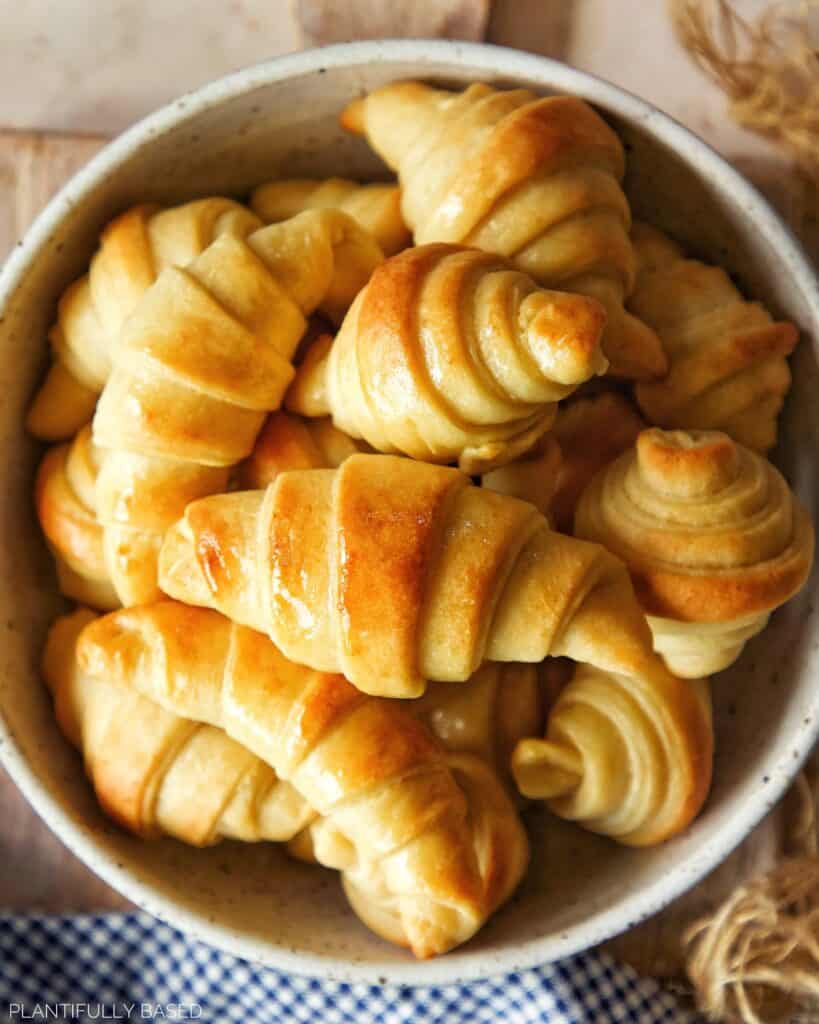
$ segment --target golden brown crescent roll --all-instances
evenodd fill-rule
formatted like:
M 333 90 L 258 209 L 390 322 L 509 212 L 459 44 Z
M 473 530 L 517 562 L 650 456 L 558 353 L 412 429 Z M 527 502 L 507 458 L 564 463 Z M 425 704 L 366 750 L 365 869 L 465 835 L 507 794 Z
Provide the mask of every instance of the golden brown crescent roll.
M 467 801 L 469 826 L 482 880 L 487 911 L 489 915 L 507 900 L 519 883 L 528 863 L 528 842 L 515 808 L 493 769 L 479 756 L 461 753 L 448 753 L 445 761 Z M 359 860 L 354 846 L 337 830 L 330 819 L 317 818 L 287 843 L 288 853 L 299 859 L 341 871 L 344 890 L 354 911 L 368 927 L 382 937 L 398 945 L 408 946 L 408 939 L 401 919 L 400 899 L 390 893 L 379 865 Z
M 53 695 L 58 722 L 67 739 L 82 752 L 88 774 L 103 809 L 123 827 L 145 838 L 169 835 L 191 845 L 206 846 L 225 838 L 253 841 L 262 840 L 285 841 L 299 833 L 316 815 L 291 785 L 278 779 L 271 767 L 218 729 L 175 714 L 110 676 L 86 674 L 77 662 L 76 647 L 80 632 L 97 617 L 92 612 L 82 609 L 58 619 L 49 632 L 43 659 L 43 675 Z
M 790 322 L 775 321 L 761 303 L 746 302 L 723 269 L 686 258 L 680 248 L 660 232 L 646 224 L 635 224 L 633 236 L 639 271 L 636 286 L 628 306 L 658 332 L 671 366 L 662 381 L 641 383 L 636 390 L 637 401 L 649 422 L 665 428 L 720 429 L 745 446 L 764 453 L 776 443 L 778 415 L 792 379 L 787 361 L 798 340 L 797 328 Z
M 636 445 L 597 475 L 581 497 L 576 516 L 576 534 L 603 544 L 627 563 L 654 636 L 654 645 L 672 671 L 681 676 L 696 677 L 724 669 L 738 657 L 746 641 L 764 627 L 771 612 L 795 594 L 805 583 L 813 561 L 814 532 L 808 515 L 778 471 L 767 460 L 716 431 L 666 432 L 654 428 L 641 432 Z
M 401 704 L 365 696 L 340 676 L 318 673 L 287 660 L 267 638 L 209 611 L 170 602 L 114 612 L 86 627 L 79 644 L 79 663 L 85 673 L 130 686 L 175 713 L 221 728 L 264 760 L 305 799 L 352 848 L 364 879 L 376 880 L 390 898 L 408 945 L 419 958 L 439 954 L 470 938 L 492 913 L 495 890 L 492 879 L 517 875 L 503 890 L 509 892 L 525 868 L 525 836 L 519 824 L 509 846 L 498 845 L 494 852 L 507 863 L 482 864 L 479 833 L 470 819 L 467 798 L 447 765 L 444 749 Z
M 77 435 L 71 443 L 52 447 L 41 461 L 35 485 L 35 506 L 40 524 L 55 559 L 60 590 L 68 597 L 101 610 L 111 610 L 120 604 L 110 580 L 103 550 L 103 531 L 95 512 L 95 488 L 99 465 L 99 453 L 93 442 L 89 423 Z
M 97 514 L 104 527 L 105 558 L 118 596 L 125 606 L 157 599 L 156 559 L 164 530 L 181 515 L 189 500 L 226 489 L 230 467 L 250 454 L 267 412 L 277 409 L 293 374 L 291 358 L 306 325 L 306 316 L 323 302 L 339 309 L 350 302 L 382 257 L 376 243 L 347 215 L 335 210 L 308 211 L 286 222 L 262 228 L 244 239 L 223 234 L 185 268 L 167 267 L 142 298 L 120 334 L 114 354 L 114 366 L 98 404 L 93 424 L 94 442 L 106 452 L 97 482 Z
M 625 165 L 622 145 L 614 132 L 583 100 L 569 96 L 539 97 L 523 89 L 499 91 L 481 82 L 457 94 L 409 80 L 388 85 L 351 104 L 342 115 L 343 126 L 363 134 L 400 179 L 403 217 L 413 230 L 416 244 L 443 242 L 472 246 L 506 258 L 545 287 L 557 287 L 593 296 L 603 303 L 609 316 L 603 346 L 613 374 L 637 379 L 663 375 L 667 363 L 656 333 L 622 307 L 634 283 L 634 257 L 629 236 L 630 210 L 620 185 Z
M 447 762 L 468 798 L 470 819 L 485 821 L 490 828 L 482 830 L 491 842 L 478 844 L 486 850 L 480 857 L 482 863 L 496 863 L 505 870 L 505 877 L 511 880 L 518 872 L 515 860 L 493 854 L 490 846 L 495 842 L 510 843 L 509 850 L 525 853 L 514 839 L 519 824 L 508 801 L 494 797 L 499 781 L 512 788 L 511 756 L 519 740 L 542 731 L 547 687 L 541 677 L 541 666 L 490 663 L 485 665 L 466 683 L 431 683 L 424 696 L 416 700 L 401 702 L 401 706 L 424 723 L 448 751 Z M 363 881 L 352 846 L 323 819 L 318 818 L 288 843 L 288 851 L 300 859 L 345 871 L 345 890 L 357 892 L 360 900 Z M 395 933 L 388 935 L 368 919 L 367 908 L 360 908 L 359 914 L 375 931 L 402 945 Z M 504 885 L 494 887 L 499 894 L 494 906 L 505 900 L 509 894 Z M 378 903 L 381 909 L 393 902 L 383 893 Z M 372 877 L 369 888 L 383 888 Z M 492 872 L 482 870 L 482 877 L 490 878 Z
M 183 519 L 167 533 L 160 559 L 161 586 L 169 594 L 189 603 L 215 607 L 237 622 L 268 633 L 289 658 L 323 671 L 341 671 L 360 689 L 383 696 L 412 697 L 423 693 L 427 680 L 466 681 L 486 661 L 539 663 L 548 655 L 564 656 L 626 675 L 668 675 L 651 648 L 651 637 L 624 566 L 600 546 L 555 533 L 533 506 L 473 485 L 456 470 L 396 457 L 358 454 L 347 459 L 339 469 L 284 472 L 267 490 L 215 496 L 190 504 Z
M 469 829 L 483 887 L 483 898 L 488 916 L 506 902 L 517 887 L 528 865 L 529 848 L 523 828 L 515 809 L 493 770 L 480 758 L 466 754 L 451 754 L 446 757 L 446 764 L 467 801 Z M 403 947 L 409 943 L 402 916 L 401 897 L 389 892 L 383 872 L 375 865 L 354 859 L 344 867 L 342 878 L 345 893 L 355 913 L 374 933 Z M 334 842 L 328 843 L 326 823 L 321 819 L 323 838 L 316 844 L 312 824 L 307 830 L 311 847 L 320 863 L 329 850 L 336 857 L 340 846 Z
M 536 799 L 547 799 L 554 813 L 629 845 L 647 845 L 664 841 L 684 829 L 698 813 L 710 786 L 712 753 L 710 695 L 707 681 L 699 680 L 683 684 L 673 677 L 659 678 L 626 677 L 583 665 L 577 667 L 574 678 L 560 693 L 549 716 L 546 739 L 522 739 L 513 756 L 513 772 L 523 795 Z M 679 700 L 680 684 L 688 689 L 687 701 Z
M 336 177 L 322 180 L 310 179 L 290 179 L 272 182 L 259 186 L 251 195 L 250 206 L 265 223 L 282 221 L 308 209 L 337 208 L 348 214 L 373 236 L 386 256 L 390 256 L 411 244 L 411 234 L 403 219 L 400 203 L 400 191 L 397 185 L 380 183 L 364 184 Z
M 607 366 L 599 346 L 605 315 L 599 303 L 583 296 L 539 289 L 532 280 L 485 252 L 448 245 L 428 245 L 401 252 L 378 267 L 352 306 L 333 344 L 306 358 L 287 397 L 287 409 L 309 416 L 332 415 L 334 424 L 347 435 L 365 440 L 376 451 L 401 453 L 432 462 L 458 461 L 464 472 L 475 473 L 527 450 L 553 421 L 555 403 Z
M 280 472 L 297 469 L 337 468 L 348 456 L 362 450 L 362 443 L 349 437 L 334 427 L 329 418 L 306 420 L 281 410 L 269 416 L 257 439 L 251 455 L 238 466 L 238 482 L 241 489 L 255 490 L 263 488 L 272 483 Z
M 100 246 L 92 259 L 88 273 L 68 287 L 60 300 L 57 320 L 49 334 L 55 360 L 29 411 L 26 425 L 30 432 L 46 441 L 70 439 L 93 415 L 96 401 L 111 371 L 112 348 L 123 324 L 150 285 L 166 266 L 185 266 L 222 234 L 243 238 L 261 226 L 261 221 L 244 206 L 226 198 L 213 197 L 166 209 L 146 204 L 133 207 L 113 220 L 102 232 Z

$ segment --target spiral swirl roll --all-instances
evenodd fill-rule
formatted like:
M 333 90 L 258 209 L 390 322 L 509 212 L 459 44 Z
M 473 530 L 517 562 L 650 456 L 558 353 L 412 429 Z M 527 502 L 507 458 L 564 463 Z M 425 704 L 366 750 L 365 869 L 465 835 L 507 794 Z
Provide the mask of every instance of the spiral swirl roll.
M 166 834 L 193 846 L 211 845 L 222 839 L 287 841 L 300 832 L 316 815 L 290 784 L 281 781 L 267 764 L 227 736 L 221 729 L 202 724 L 168 710 L 112 677 L 84 673 L 77 656 L 77 644 L 82 630 L 97 618 L 91 611 L 81 609 L 56 621 L 49 632 L 43 659 L 43 676 L 53 695 L 58 722 L 67 739 L 82 752 L 88 774 L 103 809 L 123 827 L 147 839 Z
M 664 374 L 667 362 L 656 333 L 622 307 L 634 283 L 634 257 L 629 237 L 630 209 L 620 186 L 624 171 L 624 150 L 614 131 L 583 101 L 571 96 L 538 97 L 525 89 L 500 91 L 480 82 L 457 94 L 406 80 L 386 85 L 348 107 L 342 116 L 343 127 L 362 134 L 398 176 L 402 191 L 402 210 L 418 244 L 442 242 L 472 246 L 505 258 L 544 287 L 565 289 L 592 296 L 604 304 L 608 317 L 603 346 L 613 374 L 642 380 Z
M 549 717 L 546 739 L 522 739 L 513 755 L 513 773 L 524 796 L 547 800 L 554 813 L 629 845 L 642 846 L 662 842 L 685 828 L 701 808 L 710 783 L 711 734 L 700 730 L 690 703 L 678 700 L 679 679 L 655 680 L 649 685 L 641 677 L 624 677 L 581 664 L 567 687 L 560 693 Z M 710 721 L 710 694 L 706 681 L 686 683 L 702 717 Z M 691 737 L 699 735 L 702 740 L 692 756 Z
M 811 520 L 780 474 L 768 461 L 719 432 L 665 432 L 655 428 L 642 432 L 634 447 L 596 476 L 582 496 L 576 515 L 576 534 L 604 544 L 627 563 L 638 597 L 649 618 L 656 648 L 677 675 L 696 677 L 723 669 L 737 658 L 748 638 L 763 629 L 770 613 L 794 595 L 805 583 L 812 565 L 814 538 Z
M 271 182 L 258 187 L 251 195 L 250 207 L 266 223 L 282 221 L 308 209 L 337 208 L 348 214 L 373 236 L 385 255 L 389 257 L 411 244 L 411 234 L 404 221 L 401 211 L 400 190 L 396 185 L 379 183 L 363 184 L 345 179 L 333 177 L 325 180 L 305 179 L 289 179 Z
M 665 428 L 721 429 L 739 443 L 763 453 L 776 444 L 777 418 L 792 379 L 786 358 L 797 344 L 798 333 L 794 324 L 775 320 L 760 303 L 746 302 L 723 269 L 685 258 L 679 247 L 660 232 L 645 224 L 635 224 L 633 235 L 639 270 L 635 289 L 627 305 L 658 333 L 669 360 L 670 370 L 662 380 L 638 384 L 635 397 L 649 422 Z
M 555 403 L 607 366 L 599 347 L 605 314 L 598 303 L 586 297 L 539 289 L 531 279 L 484 252 L 445 245 L 428 245 L 404 251 L 380 266 L 354 302 L 330 350 L 304 362 L 286 400 L 289 410 L 309 416 L 331 414 L 336 428 L 382 452 L 399 452 L 430 462 L 458 461 L 464 472 L 477 473 L 527 450 L 554 420 Z
M 102 234 L 100 246 L 91 261 L 88 273 L 69 287 L 60 299 L 57 320 L 49 335 L 55 360 L 29 411 L 26 428 L 43 440 L 65 440 L 77 432 L 92 417 L 97 398 L 111 372 L 113 346 L 124 323 L 143 295 L 166 267 L 187 265 L 219 236 L 226 235 L 242 238 L 261 227 L 261 220 L 240 204 L 222 197 L 213 197 L 166 209 L 146 204 L 133 207 L 108 224 Z
M 336 210 L 308 211 L 286 222 L 262 228 L 245 239 L 223 234 L 186 268 L 168 267 L 147 291 L 120 334 L 114 355 L 114 368 L 106 384 L 93 421 L 94 442 L 106 452 L 96 484 L 97 512 L 103 526 L 106 563 L 121 602 L 127 606 L 157 599 L 157 556 L 163 533 L 196 497 L 225 490 L 232 465 L 249 455 L 268 412 L 278 408 L 293 374 L 291 359 L 307 324 L 306 317 L 322 303 L 340 309 L 347 306 L 382 257 L 376 243 L 348 216 Z

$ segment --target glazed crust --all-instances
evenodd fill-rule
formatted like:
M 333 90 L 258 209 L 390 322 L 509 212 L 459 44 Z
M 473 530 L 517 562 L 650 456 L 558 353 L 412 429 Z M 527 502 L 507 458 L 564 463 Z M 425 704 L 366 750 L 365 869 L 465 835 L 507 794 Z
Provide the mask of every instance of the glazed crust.
M 89 675 L 80 668 L 75 647 L 82 630 L 97 618 L 91 611 L 81 609 L 56 621 L 49 632 L 43 659 L 43 675 L 53 695 L 58 722 L 65 735 L 82 753 L 86 769 L 103 810 L 123 827 L 147 839 L 167 835 L 194 846 L 210 845 L 223 839 L 287 841 L 303 830 L 316 815 L 305 801 L 265 763 L 218 729 L 175 714 L 112 677 Z
M 458 460 L 464 472 L 477 473 L 527 450 L 553 422 L 555 403 L 607 366 L 598 347 L 605 319 L 601 305 L 582 296 L 540 289 L 527 277 L 485 252 L 446 245 L 428 245 L 406 250 L 378 267 L 352 307 L 330 349 L 302 364 L 286 405 L 292 411 L 308 415 L 331 414 L 336 427 L 382 452 L 399 452 L 434 463 Z
M 346 179 L 334 177 L 322 180 L 304 178 L 275 181 L 257 187 L 251 195 L 250 207 L 266 223 L 280 222 L 308 209 L 337 208 L 348 214 L 371 234 L 388 258 L 411 244 L 411 233 L 404 222 L 401 210 L 400 190 L 397 185 L 377 183 L 362 184 Z
M 761 303 L 746 302 L 723 270 L 685 257 L 681 249 L 659 231 L 645 224 L 634 224 L 633 236 L 639 271 L 636 286 L 628 305 L 658 332 L 670 362 L 669 374 L 660 381 L 640 384 L 635 391 L 639 405 L 650 423 L 666 428 L 722 430 L 742 444 L 764 454 L 776 443 L 778 415 L 792 379 L 786 358 L 798 343 L 798 331 L 791 322 L 775 322 Z
M 542 285 L 579 291 L 602 301 L 609 317 L 603 345 L 613 374 L 638 379 L 659 376 L 666 370 L 666 359 L 654 331 L 623 309 L 623 301 L 634 283 L 634 258 L 629 237 L 630 211 L 620 186 L 624 170 L 623 149 L 616 135 L 585 102 L 570 96 L 540 98 L 525 90 L 498 91 L 485 84 L 474 84 L 462 93 L 453 93 L 414 82 L 395 82 L 353 103 L 342 116 L 343 127 L 365 134 L 372 146 L 400 178 L 404 218 L 414 232 L 416 244 L 444 242 L 474 246 L 508 259 Z
M 106 563 L 122 604 L 141 604 L 157 598 L 156 561 L 162 534 L 194 498 L 226 489 L 231 467 L 250 453 L 268 411 L 277 409 L 293 373 L 291 358 L 306 327 L 306 316 L 322 303 L 344 308 L 382 257 L 376 243 L 347 215 L 335 210 L 308 211 L 289 221 L 258 230 L 246 239 L 222 234 L 186 268 L 167 267 L 141 299 L 119 337 L 112 370 L 94 416 L 94 442 L 106 452 L 97 483 L 97 514 L 103 525 Z
M 469 818 L 469 803 L 446 763 L 444 750 L 417 720 L 396 703 L 364 696 L 339 675 L 321 674 L 288 661 L 263 635 L 232 624 L 213 612 L 162 601 L 152 606 L 119 611 L 91 624 L 81 636 L 79 664 L 92 677 L 109 678 L 133 688 L 171 711 L 221 728 L 268 763 L 280 779 L 287 780 L 352 847 L 360 871 L 373 880 L 375 898 L 381 885 L 397 907 L 403 932 L 414 953 L 421 958 L 438 954 L 470 938 L 491 912 L 497 866 L 484 878 Z M 518 880 L 525 866 L 525 838 L 519 824 L 506 854 Z
M 30 432 L 44 440 L 65 440 L 77 432 L 92 417 L 97 398 L 111 372 L 113 344 L 124 322 L 165 267 L 187 265 L 221 234 L 242 238 L 259 228 L 262 222 L 245 207 L 227 198 L 213 197 L 166 209 L 148 204 L 132 207 L 106 226 L 87 274 L 65 290 L 59 304 L 57 320 L 49 334 L 55 360 L 29 411 L 26 425 Z

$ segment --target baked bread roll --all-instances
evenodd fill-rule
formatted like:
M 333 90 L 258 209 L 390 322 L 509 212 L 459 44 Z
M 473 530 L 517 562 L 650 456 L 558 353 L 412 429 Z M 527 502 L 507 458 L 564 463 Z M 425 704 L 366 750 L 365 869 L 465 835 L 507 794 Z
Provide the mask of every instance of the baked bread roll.
M 554 439 L 553 431 L 540 437 L 531 449 L 511 462 L 484 473 L 481 478 L 481 485 L 493 491 L 531 503 L 553 524 L 550 509 L 559 485 L 562 460 L 561 448 Z
M 38 470 L 35 486 L 35 505 L 39 522 L 55 560 L 60 591 L 67 597 L 100 610 L 112 610 L 121 604 L 111 583 L 103 551 L 103 529 L 96 516 L 95 488 L 99 465 L 99 452 L 93 444 L 90 424 L 83 427 L 72 442 L 52 447 L 44 456 Z
M 561 454 L 561 465 L 557 488 L 549 508 L 556 529 L 572 532 L 576 503 L 588 483 L 600 469 L 634 444 L 639 433 L 646 425 L 630 401 L 624 396 L 614 392 L 605 392 L 596 396 L 578 399 L 560 406 L 551 435 L 559 445 Z
M 86 674 L 128 685 L 177 714 L 221 728 L 268 763 L 280 779 L 288 781 L 352 848 L 360 874 L 356 888 L 383 888 L 400 923 L 402 934 L 417 957 L 440 954 L 471 937 L 492 911 L 499 879 L 512 879 L 503 892 L 511 891 L 526 866 L 526 838 L 512 811 L 507 822 L 506 842 L 493 847 L 494 863 L 481 862 L 481 831 L 470 818 L 468 800 L 446 763 L 445 752 L 422 725 L 398 703 L 366 697 L 339 675 L 324 675 L 288 661 L 269 640 L 214 613 L 171 602 L 121 610 L 91 624 L 84 631 L 79 644 L 79 663 Z
M 411 233 L 404 222 L 400 205 L 400 191 L 397 185 L 380 183 L 363 184 L 345 179 L 332 177 L 324 180 L 308 179 L 288 179 L 261 185 L 251 195 L 250 206 L 265 223 L 280 222 L 308 209 L 337 208 L 348 214 L 373 236 L 386 256 L 391 256 L 411 244 Z
M 533 506 L 473 485 L 457 470 L 390 456 L 356 454 L 336 469 L 282 473 L 266 491 L 216 495 L 188 505 L 184 518 L 167 532 L 160 559 L 161 588 L 189 604 L 216 607 L 235 621 L 268 633 L 288 657 L 322 671 L 339 671 L 366 693 L 403 698 L 420 696 L 428 679 L 463 682 L 486 661 L 539 663 L 548 655 L 563 656 L 627 675 L 667 674 L 651 648 L 651 637 L 624 566 L 602 547 L 553 532 Z
M 305 420 L 280 410 L 269 416 L 257 438 L 252 454 L 239 465 L 237 475 L 240 489 L 254 490 L 263 488 L 274 481 L 278 474 L 286 470 L 301 469 L 336 468 L 349 456 L 361 450 L 364 446 L 335 428 L 329 418 Z
M 539 97 L 523 89 L 499 91 L 485 84 L 475 84 L 458 94 L 414 82 L 392 83 L 351 104 L 341 117 L 345 128 L 365 134 L 371 146 L 400 177 L 403 216 L 413 231 L 416 244 L 443 242 L 472 246 L 502 256 L 545 287 L 567 289 L 595 297 L 603 303 L 609 316 L 603 345 L 613 375 L 641 379 L 663 375 L 667 359 L 654 332 L 622 307 L 634 281 L 634 257 L 629 237 L 630 211 L 620 185 L 625 165 L 622 145 L 614 132 L 583 100 L 570 96 Z
M 764 627 L 771 612 L 795 594 L 804 585 L 812 566 L 814 535 L 809 517 L 778 471 L 761 456 L 737 444 L 723 433 L 706 431 L 664 431 L 654 428 L 641 433 L 635 446 L 598 474 L 581 497 L 576 516 L 576 534 L 603 544 L 627 563 L 654 637 L 654 646 L 677 676 L 697 677 L 724 669 L 738 657 L 746 641 Z
M 484 899 L 488 915 L 507 901 L 527 868 L 528 846 L 520 821 L 510 800 L 492 769 L 480 758 L 466 754 L 451 754 L 446 757 L 447 766 L 465 797 L 469 808 L 469 825 L 480 875 L 484 885 Z M 358 860 L 353 846 L 338 833 L 327 820 L 319 818 L 287 844 L 289 852 L 300 859 L 319 863 L 342 871 L 342 882 L 346 896 L 356 914 L 372 931 L 395 944 L 406 946 L 408 942 L 401 911 L 401 899 L 390 892 L 380 866 Z
M 382 257 L 376 244 L 352 219 L 337 210 L 308 211 L 291 220 L 263 228 L 244 239 L 223 234 L 185 268 L 167 267 L 139 303 L 120 334 L 114 355 L 114 367 L 99 401 L 93 424 L 94 442 L 106 452 L 97 482 L 97 514 L 103 525 L 106 562 L 120 601 L 127 606 L 157 599 L 156 559 L 164 530 L 181 515 L 189 500 L 226 489 L 230 468 L 250 453 L 267 412 L 277 409 L 293 374 L 291 359 L 311 312 L 321 303 L 340 309 L 351 300 Z
M 331 414 L 336 427 L 379 451 L 402 453 L 431 462 L 457 461 L 465 472 L 476 473 L 527 450 L 553 421 L 555 403 L 607 366 L 598 346 L 605 318 L 600 304 L 585 297 L 540 289 L 533 281 L 487 253 L 446 245 L 428 245 L 404 251 L 378 267 L 352 306 L 334 342 L 308 354 L 287 397 L 287 409 L 310 417 Z
M 561 691 L 549 716 L 546 739 L 522 739 L 514 752 L 513 771 L 522 794 L 533 799 L 546 799 L 554 813 L 629 845 L 642 846 L 662 842 L 684 829 L 698 813 L 710 786 L 712 751 L 710 696 L 706 680 L 688 682 L 691 700 L 684 702 L 677 700 L 678 679 L 655 677 L 648 686 L 643 678 L 621 676 L 581 664 L 568 685 Z
M 576 503 L 585 486 L 597 471 L 633 444 L 645 424 L 627 398 L 615 392 L 608 391 L 589 397 L 575 398 L 560 405 L 551 432 L 541 438 L 530 451 L 508 464 L 483 475 L 482 482 L 484 486 L 534 504 L 549 520 L 555 529 L 565 532 L 572 531 Z
M 466 683 L 450 682 L 431 682 L 424 695 L 416 700 L 406 703 L 409 711 L 419 717 L 450 753 L 475 755 L 493 768 L 502 782 L 508 781 L 512 753 L 518 741 L 542 730 L 544 704 L 538 666 L 512 663 L 504 664 L 490 662 L 484 665 Z
M 644 224 L 634 224 L 633 237 L 639 272 L 636 286 L 628 307 L 658 332 L 669 360 L 670 371 L 661 381 L 641 383 L 636 390 L 637 401 L 650 423 L 666 428 L 717 429 L 727 433 L 736 441 L 763 454 L 775 445 L 778 415 L 792 379 L 787 361 L 799 338 L 794 324 L 774 320 L 764 306 L 756 302 L 746 302 L 723 269 L 686 258 L 678 246 L 656 229 Z
M 179 716 L 111 677 L 86 674 L 77 662 L 76 647 L 80 632 L 97 617 L 86 609 L 58 619 L 49 632 L 43 659 L 42 673 L 53 695 L 58 722 L 67 739 L 82 752 L 88 776 L 105 812 L 128 830 L 148 839 L 166 834 L 193 846 L 206 846 L 223 839 L 285 841 L 298 834 L 316 815 L 291 785 L 278 779 L 270 767 L 217 728 Z
M 97 399 L 111 371 L 112 350 L 122 326 L 148 288 L 166 266 L 186 266 L 216 238 L 224 234 L 242 238 L 261 226 L 261 221 L 244 206 L 226 198 L 213 197 L 166 209 L 147 204 L 135 206 L 113 220 L 102 232 L 100 246 L 91 261 L 88 273 L 68 287 L 59 302 L 57 319 L 49 335 L 55 361 L 30 408 L 26 424 L 29 431 L 43 440 L 63 440 L 71 437 L 92 418 Z

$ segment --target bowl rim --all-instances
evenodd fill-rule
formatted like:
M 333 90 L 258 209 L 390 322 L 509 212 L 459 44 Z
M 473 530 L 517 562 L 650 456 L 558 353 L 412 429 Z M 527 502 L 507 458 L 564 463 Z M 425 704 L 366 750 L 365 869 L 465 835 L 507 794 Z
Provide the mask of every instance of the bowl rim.
M 598 77 L 552 59 L 491 44 L 441 40 L 384 39 L 339 44 L 297 52 L 246 67 L 185 94 L 136 123 L 105 146 L 59 190 L 12 251 L 0 273 L 0 317 L 36 258 L 72 207 L 127 161 L 144 143 L 174 129 L 208 109 L 276 82 L 333 68 L 402 62 L 413 63 L 421 79 L 426 65 L 450 65 L 453 71 L 526 77 L 546 89 L 574 93 L 649 131 L 657 141 L 684 155 L 764 231 L 783 259 L 783 271 L 793 275 L 811 313 L 813 329 L 819 328 L 819 284 L 797 240 L 760 193 L 703 140 L 646 101 Z M 4 719 L 0 715 L 0 761 L 35 811 L 66 846 L 97 875 L 143 910 L 190 935 L 232 954 L 279 970 L 342 982 L 415 985 L 452 984 L 528 969 L 586 950 L 658 912 L 714 869 L 748 834 L 781 797 L 819 737 L 819 689 L 782 755 L 765 767 L 770 777 L 763 800 L 746 802 L 727 817 L 721 829 L 678 869 L 587 919 L 560 936 L 546 936 L 496 950 L 462 948 L 432 962 L 352 961 L 277 947 L 207 919 L 205 915 L 172 902 L 116 862 L 114 855 L 101 849 L 92 832 L 71 817 L 36 774 Z

